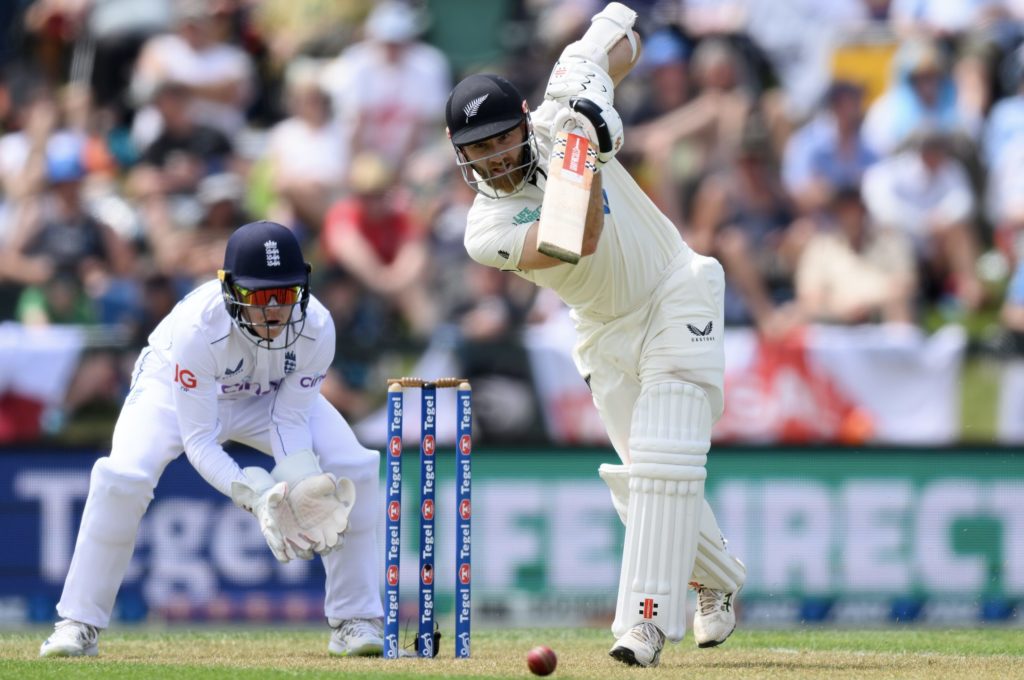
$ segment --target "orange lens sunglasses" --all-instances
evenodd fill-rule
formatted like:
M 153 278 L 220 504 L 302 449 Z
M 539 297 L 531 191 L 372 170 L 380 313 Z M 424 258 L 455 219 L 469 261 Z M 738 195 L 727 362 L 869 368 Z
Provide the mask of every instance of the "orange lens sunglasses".
M 234 287 L 240 302 L 247 305 L 268 306 L 273 299 L 277 304 L 284 306 L 298 303 L 302 293 L 302 286 L 280 287 L 251 290 L 236 285 Z

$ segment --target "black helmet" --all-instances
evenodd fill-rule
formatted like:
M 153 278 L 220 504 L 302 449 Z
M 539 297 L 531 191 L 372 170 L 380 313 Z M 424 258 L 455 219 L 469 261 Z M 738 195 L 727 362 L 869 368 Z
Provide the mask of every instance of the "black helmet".
M 232 319 L 255 342 L 271 349 L 281 349 L 294 343 L 304 326 L 309 298 L 309 283 L 310 265 L 304 260 L 298 240 L 291 230 L 275 222 L 259 221 L 243 225 L 230 236 L 226 248 L 223 269 L 219 272 L 225 304 Z M 261 310 L 272 305 L 293 305 L 282 342 L 269 341 L 258 334 L 255 329 L 271 327 L 264 314 L 264 323 L 259 323 L 253 318 L 255 313 L 243 314 L 243 309 Z
M 449 136 L 456 150 L 458 164 L 466 181 L 474 190 L 494 198 L 500 197 L 495 193 L 482 190 L 486 180 L 494 178 L 469 175 L 473 168 L 460 147 L 500 135 L 526 122 L 526 136 L 523 143 L 524 155 L 522 163 L 502 174 L 506 174 L 519 170 L 525 170 L 525 179 L 530 179 L 537 162 L 536 144 L 526 102 L 514 85 L 503 77 L 491 74 L 479 74 L 467 77 L 455 86 L 448 97 L 445 109 L 445 117 Z

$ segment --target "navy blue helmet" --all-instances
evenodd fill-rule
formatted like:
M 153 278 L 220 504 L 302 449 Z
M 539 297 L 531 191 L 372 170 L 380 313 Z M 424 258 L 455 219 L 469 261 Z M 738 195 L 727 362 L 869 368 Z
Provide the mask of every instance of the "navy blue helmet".
M 219 272 L 225 304 L 231 319 L 256 343 L 271 349 L 282 349 L 294 343 L 304 327 L 309 299 L 309 278 L 311 267 L 304 259 L 297 239 L 292 231 L 280 224 L 268 221 L 259 221 L 243 225 L 232 234 L 227 243 L 223 269 Z M 274 308 L 290 307 L 290 314 L 285 322 L 277 319 L 281 315 L 268 310 Z M 267 339 L 274 334 L 271 329 L 285 326 L 284 338 Z

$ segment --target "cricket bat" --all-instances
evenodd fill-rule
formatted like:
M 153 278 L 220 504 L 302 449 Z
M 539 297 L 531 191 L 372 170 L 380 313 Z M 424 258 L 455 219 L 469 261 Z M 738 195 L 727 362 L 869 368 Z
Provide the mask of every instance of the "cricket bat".
M 596 170 L 597 153 L 580 127 L 570 131 L 559 131 L 553 142 L 539 223 L 537 246 L 539 252 L 575 265 L 581 257 L 584 230 L 594 174 Z

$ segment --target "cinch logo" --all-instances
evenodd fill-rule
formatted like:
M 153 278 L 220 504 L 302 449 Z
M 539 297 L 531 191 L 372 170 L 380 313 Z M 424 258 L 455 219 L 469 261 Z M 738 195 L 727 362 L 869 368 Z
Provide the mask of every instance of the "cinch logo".
M 390 565 L 387 570 L 387 582 L 389 586 L 397 586 L 399 581 L 399 571 L 398 567 L 394 565 Z
M 400 508 L 400 503 L 397 501 L 390 501 L 388 509 L 388 516 L 391 521 L 398 521 L 401 515 Z
M 400 457 L 402 450 L 402 442 L 400 437 L 395 436 L 391 438 L 389 445 L 389 450 L 390 454 L 394 457 Z
M 459 580 L 461 584 L 466 585 L 470 584 L 471 578 L 471 571 L 469 563 L 462 563 L 459 568 Z
M 470 435 L 463 435 L 460 439 L 459 446 L 459 451 L 465 456 L 469 456 L 471 452 L 472 448 L 472 439 Z
M 657 616 L 658 604 L 651 598 L 646 598 L 640 602 L 640 608 L 639 612 L 643 617 L 645 619 L 650 619 Z
M 464 520 L 469 520 L 471 517 L 471 503 L 469 499 L 464 499 L 460 502 L 459 509 L 459 513 L 460 517 Z
M 185 369 L 181 369 L 177 363 L 175 366 L 174 382 L 178 383 L 186 390 L 194 388 L 197 386 L 197 380 L 195 375 L 192 371 Z
M 421 582 L 425 585 L 431 585 L 433 582 L 433 569 L 432 565 L 428 564 L 424 565 L 421 571 Z
M 425 520 L 430 520 L 434 518 L 434 503 L 432 499 L 427 499 L 423 501 L 421 510 L 422 516 Z
M 435 445 L 434 435 L 428 435 L 423 438 L 422 444 L 422 448 L 425 455 L 430 456 L 434 455 Z

